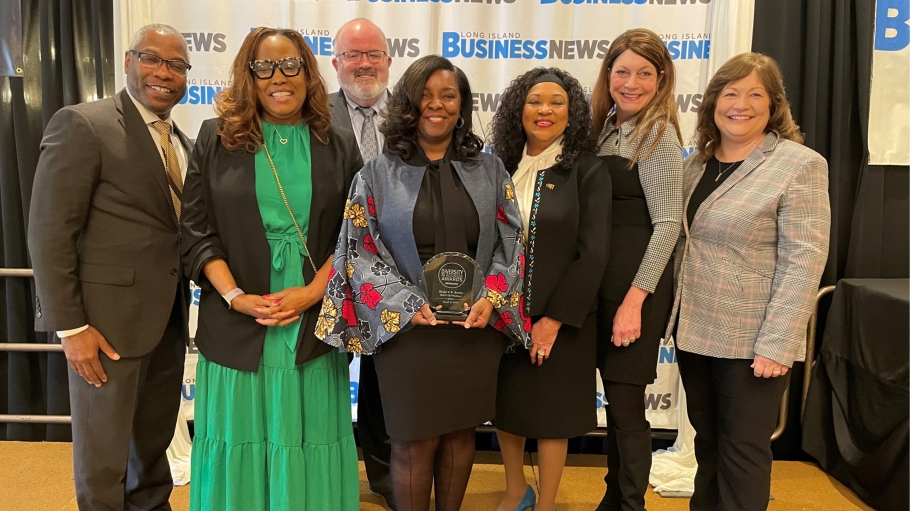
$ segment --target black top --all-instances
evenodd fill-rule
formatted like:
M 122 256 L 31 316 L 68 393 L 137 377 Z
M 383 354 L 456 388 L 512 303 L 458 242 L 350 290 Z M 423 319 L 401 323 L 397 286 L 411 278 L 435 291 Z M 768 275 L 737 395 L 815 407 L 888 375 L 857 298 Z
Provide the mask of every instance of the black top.
M 702 177 L 696 186 L 689 201 L 686 213 L 688 224 L 691 227 L 697 211 L 701 204 L 742 164 L 744 160 L 730 163 L 720 162 L 717 158 L 713 156 L 706 164 Z
M 479 217 L 474 203 L 459 177 L 450 164 L 453 153 L 451 148 L 441 160 L 429 161 L 423 150 L 419 147 L 414 157 L 405 163 L 415 166 L 426 166 L 427 170 L 423 177 L 413 213 L 413 225 L 414 237 L 421 263 L 424 264 L 438 253 L 447 252 L 461 252 L 475 259 L 478 238 L 480 234 Z

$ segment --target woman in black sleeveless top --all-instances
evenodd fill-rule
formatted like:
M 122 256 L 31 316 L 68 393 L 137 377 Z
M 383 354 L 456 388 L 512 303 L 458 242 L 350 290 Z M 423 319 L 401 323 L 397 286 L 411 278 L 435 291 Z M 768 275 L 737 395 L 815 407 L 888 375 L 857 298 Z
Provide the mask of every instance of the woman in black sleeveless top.
M 645 28 L 624 32 L 612 44 L 604 60 L 592 99 L 596 130 L 600 130 L 596 154 L 619 164 L 610 166 L 613 183 L 613 212 L 610 259 L 604 275 L 598 311 L 598 362 L 608 403 L 608 457 L 607 492 L 597 510 L 643 510 L 651 462 L 651 428 L 645 417 L 644 393 L 647 385 L 654 381 L 660 342 L 672 304 L 672 266 L 669 262 L 680 231 L 682 160 L 676 105 L 674 99 L 675 71 L 668 51 L 657 35 Z

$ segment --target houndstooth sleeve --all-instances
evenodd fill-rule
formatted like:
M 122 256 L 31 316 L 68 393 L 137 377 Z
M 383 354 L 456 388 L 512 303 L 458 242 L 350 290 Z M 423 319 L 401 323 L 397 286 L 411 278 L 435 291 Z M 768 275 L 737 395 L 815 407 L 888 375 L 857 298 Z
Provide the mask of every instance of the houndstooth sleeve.
M 632 285 L 653 293 L 675 248 L 681 228 L 682 210 L 682 157 L 681 146 L 675 135 L 675 130 L 668 125 L 653 151 L 638 164 L 639 174 L 653 228 L 653 232 L 644 256 L 634 279 Z M 601 145 L 597 155 L 616 155 L 631 159 L 638 144 L 630 138 L 635 125 L 634 120 L 627 121 L 619 128 L 611 127 L 609 118 L 601 138 Z M 645 149 L 650 148 L 660 128 L 656 125 L 642 142 Z

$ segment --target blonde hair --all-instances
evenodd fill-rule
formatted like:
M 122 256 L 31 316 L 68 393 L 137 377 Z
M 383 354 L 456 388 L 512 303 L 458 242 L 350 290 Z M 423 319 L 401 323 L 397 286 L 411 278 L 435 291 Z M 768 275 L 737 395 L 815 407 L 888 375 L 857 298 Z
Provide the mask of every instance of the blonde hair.
M 246 37 L 234 60 L 231 68 L 232 84 L 221 92 L 215 100 L 215 110 L 219 117 L 216 132 L 225 148 L 232 151 L 240 149 L 253 153 L 258 152 L 263 140 L 260 110 L 256 89 L 256 84 L 248 65 L 254 59 L 262 40 L 273 35 L 280 35 L 292 41 L 298 49 L 303 60 L 302 72 L 306 83 L 306 97 L 301 109 L 303 118 L 313 135 L 323 144 L 328 143 L 328 134 L 330 127 L 330 115 L 328 107 L 328 96 L 325 83 L 319 71 L 315 57 L 299 32 L 294 30 L 259 27 L 250 32 Z M 282 71 L 275 69 L 276 73 Z
M 610 92 L 610 77 L 613 65 L 616 59 L 627 50 L 632 51 L 652 64 L 660 75 L 655 96 L 636 116 L 637 124 L 632 133 L 632 140 L 639 140 L 639 144 L 632 156 L 630 165 L 648 157 L 658 144 L 668 126 L 672 126 L 680 143 L 682 142 L 676 103 L 674 96 L 675 82 L 675 68 L 668 50 L 657 34 L 647 29 L 640 28 L 625 31 L 612 42 L 603 61 L 592 96 L 592 107 L 594 119 L 594 128 L 591 133 L 596 136 L 600 133 L 615 103 Z M 650 147 L 644 148 L 641 143 L 656 126 L 657 132 Z
M 723 89 L 731 83 L 742 79 L 755 72 L 768 93 L 770 105 L 770 114 L 765 133 L 776 131 L 781 138 L 802 144 L 804 140 L 798 125 L 794 122 L 786 95 L 781 71 L 776 61 L 768 56 L 758 53 L 744 53 L 731 58 L 714 74 L 707 86 L 698 110 L 695 135 L 695 140 L 699 157 L 703 161 L 708 161 L 716 152 L 720 143 L 721 134 L 715 123 L 714 118 L 718 98 Z

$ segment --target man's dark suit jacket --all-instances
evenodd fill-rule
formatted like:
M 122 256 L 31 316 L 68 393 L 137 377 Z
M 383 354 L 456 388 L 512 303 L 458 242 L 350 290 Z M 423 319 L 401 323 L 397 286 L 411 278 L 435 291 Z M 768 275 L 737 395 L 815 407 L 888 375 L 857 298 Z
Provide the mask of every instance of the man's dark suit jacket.
M 36 331 L 70 330 L 87 324 L 97 329 L 122 357 L 139 357 L 151 352 L 160 343 L 173 308 L 178 286 L 182 285 L 177 221 L 167 183 L 166 172 L 160 154 L 140 114 L 125 89 L 114 97 L 60 109 L 52 118 L 45 131 L 32 195 L 28 239 L 36 287 Z M 175 130 L 189 155 L 193 146 L 179 129 Z M 186 311 L 186 293 L 180 293 L 181 310 Z
M 195 341 L 199 350 L 206 358 L 226 367 L 248 371 L 258 371 L 267 327 L 256 323 L 252 317 L 231 310 L 202 272 L 203 265 L 211 259 L 224 258 L 238 286 L 248 293 L 261 295 L 270 293 L 271 251 L 267 241 L 256 197 L 255 174 L 255 154 L 241 150 L 227 151 L 216 132 L 218 119 L 209 119 L 202 124 L 187 174 L 182 219 L 182 251 L 186 275 L 201 287 L 199 321 Z M 353 133 L 347 129 L 332 127 L 326 143 L 321 142 L 311 133 L 312 196 L 307 241 L 308 247 L 316 257 L 315 265 L 320 268 L 334 252 L 343 217 L 345 201 L 354 176 L 364 164 Z M 297 364 L 329 352 L 332 348 L 315 338 L 315 328 L 321 302 L 304 312 L 297 345 Z M 304 282 L 312 282 L 314 274 L 311 264 L 304 260 Z
M 536 185 L 540 195 L 537 209 L 531 212 L 532 227 L 528 234 L 526 265 L 534 264 L 533 280 L 526 270 L 525 295 L 531 295 L 529 317 L 546 316 L 571 326 L 579 328 L 583 327 L 587 316 L 597 309 L 597 293 L 609 254 L 609 237 L 611 222 L 611 181 L 610 174 L 603 161 L 592 153 L 587 152 L 582 154 L 570 169 L 546 168 L 543 183 Z

